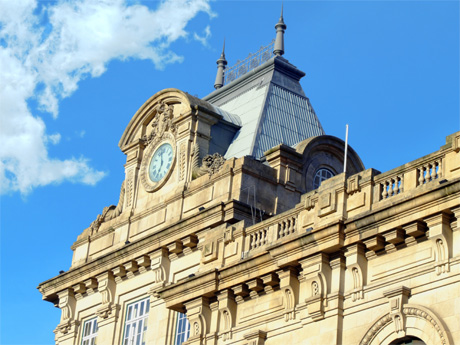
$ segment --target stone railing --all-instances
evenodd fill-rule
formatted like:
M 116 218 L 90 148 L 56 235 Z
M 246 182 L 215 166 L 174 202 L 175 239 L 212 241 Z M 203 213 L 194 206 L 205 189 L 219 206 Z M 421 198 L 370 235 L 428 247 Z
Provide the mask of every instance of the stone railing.
M 428 162 L 417 168 L 417 186 L 425 184 L 441 177 L 442 175 L 442 156 L 436 159 Z
M 252 250 L 260 247 L 268 243 L 268 238 L 269 228 L 262 228 L 253 233 L 249 234 L 249 249 Z
M 400 175 L 396 175 L 384 180 L 383 181 L 379 183 L 380 189 L 380 200 L 386 199 L 392 196 L 399 194 L 403 192 L 403 185 L 404 175 L 402 174 Z
M 297 233 L 297 221 L 299 210 L 294 213 L 290 211 L 286 214 L 282 214 L 254 225 L 246 229 L 246 244 L 245 248 L 247 253 L 271 243 L 275 241 L 292 235 Z
M 443 163 L 445 159 L 445 153 L 437 152 L 420 159 L 376 176 L 374 180 L 374 203 L 379 202 L 422 186 L 434 181 L 439 181 L 443 175 Z
M 297 220 L 297 216 L 293 216 L 282 220 L 278 222 L 277 227 L 277 235 L 276 239 L 280 239 L 281 238 L 286 237 L 296 232 Z

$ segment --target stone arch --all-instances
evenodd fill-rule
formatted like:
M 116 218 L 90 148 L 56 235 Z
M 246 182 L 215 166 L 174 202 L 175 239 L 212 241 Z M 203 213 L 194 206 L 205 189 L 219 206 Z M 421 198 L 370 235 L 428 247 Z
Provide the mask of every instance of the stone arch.
M 221 116 L 221 110 L 208 103 L 177 89 L 169 88 L 161 91 L 149 98 L 136 112 L 128 124 L 119 142 L 119 146 L 122 151 L 132 143 L 139 139 L 145 134 L 146 134 L 145 129 L 152 119 L 161 103 L 174 107 L 174 118 L 186 115 L 199 109 L 201 109 L 205 112 L 209 112 L 217 116 Z
M 327 169 L 335 175 L 339 174 L 343 172 L 344 149 L 345 144 L 344 141 L 336 137 L 327 135 L 323 135 L 309 138 L 299 143 L 296 147 L 296 151 L 302 155 L 302 175 L 303 175 L 301 187 L 306 193 L 314 189 L 313 183 L 315 174 L 319 169 Z M 347 174 L 352 175 L 364 170 L 364 166 L 358 154 L 349 145 L 347 157 Z
M 426 308 L 418 305 L 407 304 L 402 308 L 402 313 L 405 319 L 403 331 L 404 336 L 411 336 L 420 339 L 426 344 L 452 345 L 446 329 L 442 322 L 433 312 Z M 401 332 L 396 332 L 393 318 L 389 313 L 385 313 L 371 326 L 360 342 L 360 345 L 388 345 L 401 337 Z

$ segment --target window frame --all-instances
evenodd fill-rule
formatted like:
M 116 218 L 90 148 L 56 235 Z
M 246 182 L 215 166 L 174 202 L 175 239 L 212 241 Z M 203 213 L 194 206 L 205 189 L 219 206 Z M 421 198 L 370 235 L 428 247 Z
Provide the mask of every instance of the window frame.
M 123 326 L 122 345 L 138 345 L 136 344 L 145 345 L 146 343 L 145 338 L 150 307 L 150 297 L 146 297 L 130 303 L 126 305 L 125 318 Z M 140 324 L 142 328 L 142 332 L 138 332 Z M 132 317 L 130 313 L 135 313 Z M 142 310 L 142 303 L 146 303 L 144 304 Z M 142 315 L 138 314 L 143 311 Z M 136 310 L 136 305 L 138 307 Z
M 185 313 L 176 312 L 176 322 L 173 345 L 180 345 L 184 342 L 187 341 L 190 336 L 190 323 Z M 181 328 L 181 322 L 183 322 L 183 330 L 179 329 L 180 326 Z
M 82 329 L 82 336 L 81 345 L 96 345 L 97 343 L 98 327 L 97 317 L 94 317 L 85 321 L 84 321 Z M 87 326 L 89 326 L 89 334 L 85 335 L 85 331 Z
M 319 188 L 324 181 L 333 177 L 336 175 L 332 169 L 323 166 L 317 169 L 313 177 L 312 185 L 314 190 Z M 322 175 L 323 171 L 331 175 L 329 177 L 323 176 Z M 318 185 L 316 187 L 316 182 L 317 176 L 319 180 L 320 180 Z M 321 173 L 321 175 L 317 175 L 320 173 Z

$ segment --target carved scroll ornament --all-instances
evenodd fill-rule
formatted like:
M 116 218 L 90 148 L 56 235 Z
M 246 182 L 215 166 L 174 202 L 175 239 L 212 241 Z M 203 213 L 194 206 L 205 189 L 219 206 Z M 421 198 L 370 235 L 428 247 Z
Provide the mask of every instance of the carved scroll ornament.
M 201 161 L 201 165 L 200 166 L 199 159 L 200 156 L 199 145 L 195 143 L 192 155 L 192 179 L 195 179 L 206 174 L 210 177 L 220 171 L 225 162 L 225 158 L 217 152 L 213 154 L 209 154 L 203 157 Z
M 117 217 L 121 214 L 123 210 L 123 206 L 125 195 L 125 181 L 123 181 L 121 187 L 119 200 L 117 206 L 113 205 L 108 206 L 103 208 L 102 214 L 99 214 L 93 222 L 92 222 L 87 230 L 89 230 L 89 235 L 93 235 L 93 234 L 97 233 L 102 223 L 108 221 Z

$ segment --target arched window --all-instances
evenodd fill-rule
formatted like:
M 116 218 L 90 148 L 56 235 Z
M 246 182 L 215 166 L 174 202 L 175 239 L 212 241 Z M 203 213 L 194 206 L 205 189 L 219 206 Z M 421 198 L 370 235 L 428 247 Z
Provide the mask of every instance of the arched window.
M 315 174 L 313 182 L 313 189 L 316 189 L 320 186 L 323 181 L 328 179 L 334 176 L 334 173 L 330 170 L 326 168 L 319 168 Z
M 425 342 L 424 342 L 418 338 L 409 336 L 410 337 L 406 337 L 397 339 L 390 343 L 390 345 L 426 345 Z

